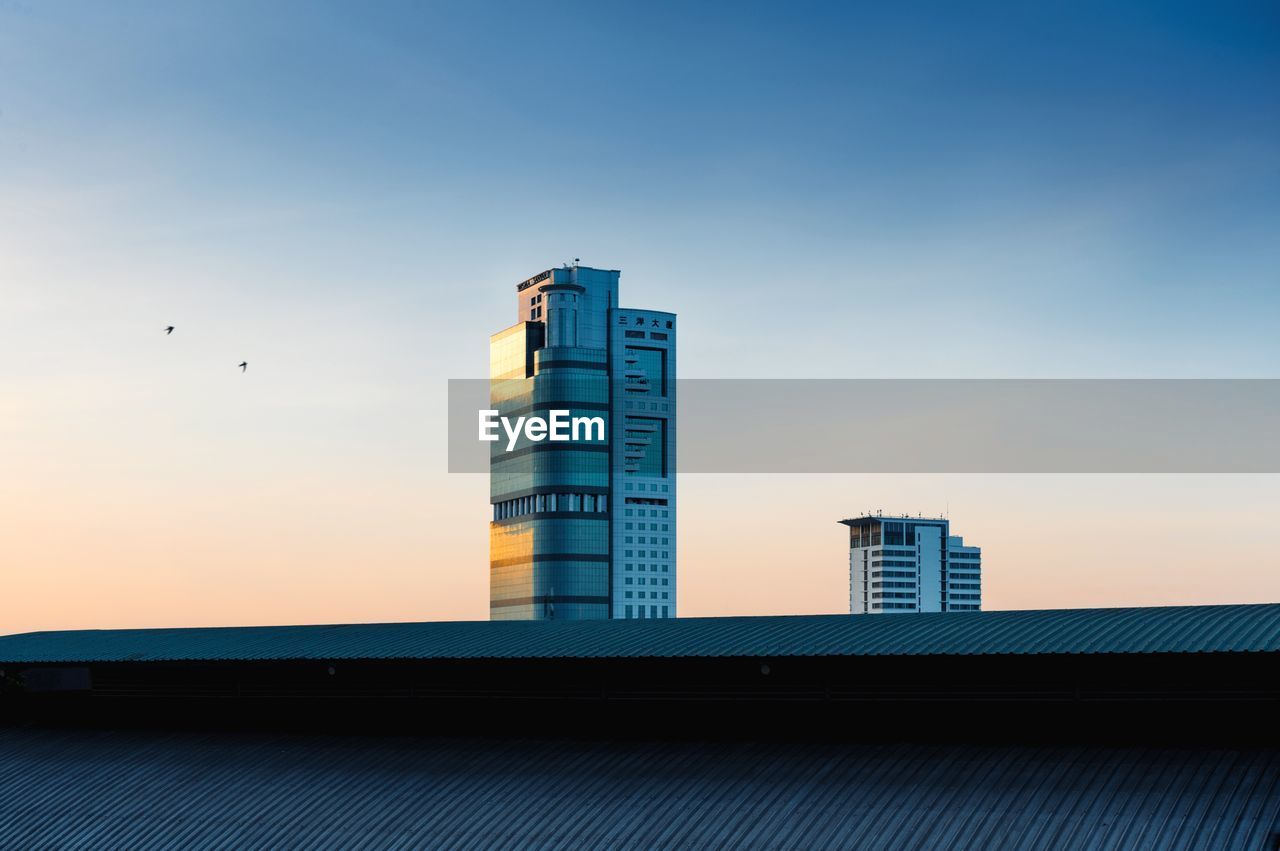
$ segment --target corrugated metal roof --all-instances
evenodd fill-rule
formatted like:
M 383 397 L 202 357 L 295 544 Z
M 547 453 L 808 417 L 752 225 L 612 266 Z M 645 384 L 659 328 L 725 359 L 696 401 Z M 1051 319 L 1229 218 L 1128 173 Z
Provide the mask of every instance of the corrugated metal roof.
M 863 616 L 836 615 L 539 622 L 454 622 L 38 632 L 0 637 L 0 663 L 342 659 L 612 658 L 910 655 L 1280 652 L 1280 604 L 1141 608 L 1050 610 Z
M 1275 749 L 940 745 L 755 742 L 605 742 L 537 740 L 422 740 L 393 738 L 0 728 L 0 847 L 9 848 L 557 847 L 828 848 L 1222 849 L 1269 848 L 1280 825 L 1280 754 Z

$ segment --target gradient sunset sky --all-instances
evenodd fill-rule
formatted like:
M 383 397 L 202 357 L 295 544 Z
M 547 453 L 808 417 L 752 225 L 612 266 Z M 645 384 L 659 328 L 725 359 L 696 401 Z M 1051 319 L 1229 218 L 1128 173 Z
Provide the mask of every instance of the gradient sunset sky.
M 514 283 L 564 260 L 622 270 L 622 304 L 679 313 L 681 377 L 1278 377 L 1280 364 L 1280 8 L 1273 3 L 877 4 L 54 2 L 0 1 L 0 633 L 59 628 L 486 618 L 488 480 L 445 472 L 445 379 L 485 376 L 488 335 L 516 321 Z M 1280 480 L 1275 476 L 688 476 L 680 478 L 680 615 L 846 612 L 847 536 L 836 520 L 869 509 L 950 514 L 956 532 L 984 548 L 986 609 L 1280 601 Z

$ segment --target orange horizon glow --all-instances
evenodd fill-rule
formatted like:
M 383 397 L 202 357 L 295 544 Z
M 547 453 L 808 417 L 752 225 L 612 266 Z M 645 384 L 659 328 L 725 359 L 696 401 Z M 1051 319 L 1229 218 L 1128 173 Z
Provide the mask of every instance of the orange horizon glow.
M 203 488 L 169 480 L 82 483 L 74 490 L 46 475 L 6 485 L 3 505 L 6 600 L 0 633 L 69 629 L 486 619 L 488 606 L 487 480 L 481 475 L 430 475 L 431 489 L 405 481 L 333 479 L 318 475 L 267 481 L 230 475 Z M 679 616 L 847 613 L 847 531 L 837 521 L 883 501 L 886 512 L 949 502 L 954 533 L 983 548 L 985 610 L 1265 602 L 1280 600 L 1280 566 L 1269 544 L 1270 503 L 1275 476 L 684 476 L 680 481 Z

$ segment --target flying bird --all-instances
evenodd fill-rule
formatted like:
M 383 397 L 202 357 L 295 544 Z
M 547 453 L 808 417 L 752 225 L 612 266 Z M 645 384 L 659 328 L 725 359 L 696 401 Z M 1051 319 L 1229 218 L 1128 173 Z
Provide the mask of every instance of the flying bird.
M 175 329 L 172 325 L 166 327 L 165 331 L 167 335 L 171 334 Z
M 243 373 L 247 371 L 247 361 L 242 361 L 238 366 L 240 367 Z

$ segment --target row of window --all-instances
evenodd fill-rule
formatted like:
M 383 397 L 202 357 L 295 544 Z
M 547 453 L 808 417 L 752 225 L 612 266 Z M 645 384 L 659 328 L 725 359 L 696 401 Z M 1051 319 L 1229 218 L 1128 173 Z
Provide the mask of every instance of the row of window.
M 630 339 L 646 339 L 646 331 L 627 330 L 625 333 L 625 338 Z M 663 332 L 648 332 L 648 339 L 664 341 L 668 340 L 668 335 Z M 668 327 L 671 325 L 668 322 Z
M 661 594 L 661 599 L 669 599 L 669 592 L 660 592 L 655 591 L 651 592 L 639 591 L 640 592 L 625 591 L 625 599 L 633 599 L 633 593 L 641 599 L 645 599 L 647 594 L 649 599 L 659 599 L 659 593 Z
M 948 609 L 954 611 L 976 611 L 980 609 L 980 606 L 975 604 L 953 604 L 947 607 Z
M 980 590 L 981 585 L 977 576 L 952 575 L 947 583 L 951 589 L 974 590 Z M 904 571 L 877 571 L 870 574 L 870 580 L 891 579 L 916 579 L 915 573 Z M 916 582 L 902 583 L 885 582 L 883 587 L 916 587 Z M 874 582 L 871 587 L 881 587 L 881 582 Z M 972 580 L 967 583 L 963 580 Z
M 954 593 L 949 595 L 950 600 L 966 600 L 981 601 L 981 594 Z
M 917 607 L 912 603 L 900 603 L 886 602 L 884 603 L 876 603 L 872 605 L 872 609 L 891 610 L 913 610 Z
M 632 530 L 634 525 L 636 529 L 641 531 L 645 530 L 645 523 L 634 524 L 630 522 L 624 524 L 625 530 Z M 647 528 L 651 531 L 659 531 L 659 524 L 655 523 L 649 523 Z M 669 531 L 669 524 L 663 523 L 661 526 L 661 531 L 665 532 Z
M 629 550 L 624 551 L 626 558 L 645 557 L 645 550 L 639 550 L 637 551 Z M 648 558 L 652 559 L 659 558 L 659 551 L 653 550 L 648 550 Z M 661 551 L 661 558 L 666 559 L 670 558 L 669 551 Z
M 913 593 L 891 592 L 875 592 L 871 594 L 872 599 L 915 599 L 916 595 Z
M 629 517 L 633 516 L 642 517 L 646 516 L 645 509 L 640 508 L 634 509 L 630 508 L 626 508 L 623 515 Z M 653 517 L 660 517 L 667 518 L 669 515 L 669 510 L 648 509 L 648 516 Z
M 669 606 L 648 605 L 648 618 L 670 618 Z M 646 606 L 642 605 L 634 606 L 634 614 L 633 611 L 633 605 L 625 605 L 625 618 L 637 618 L 642 619 L 646 618 Z
M 658 585 L 659 583 L 659 577 L 654 577 L 647 580 L 649 584 Z M 642 585 L 646 584 L 646 577 L 638 577 L 638 581 L 634 584 L 638 584 Z M 628 576 L 625 579 L 625 584 L 629 585 L 633 584 L 633 578 L 634 577 Z M 660 585 L 669 585 L 669 579 L 662 576 Z
M 940 528 L 940 524 L 934 523 L 920 523 L 882 522 L 883 543 L 887 546 L 915 545 L 916 541 L 916 528 Z
M 876 560 L 872 562 L 872 567 L 916 567 L 915 561 L 894 560 Z
M 669 537 L 661 537 L 660 541 L 658 536 L 649 536 L 647 542 L 644 536 L 625 536 L 624 541 L 625 544 L 637 543 L 642 545 L 646 543 L 654 545 L 660 544 L 664 546 L 669 545 Z M 633 540 L 633 538 L 638 538 L 638 540 Z
M 493 520 L 500 520 L 532 513 L 559 511 L 586 512 L 592 513 L 608 511 L 608 497 L 603 494 L 552 493 L 534 495 L 493 503 Z
M 871 558 L 878 559 L 882 554 L 886 557 L 891 556 L 915 556 L 914 552 L 909 550 L 895 551 L 887 550 L 874 550 L 870 552 Z M 981 559 L 981 554 L 950 553 L 949 557 L 952 561 L 965 560 L 977 561 Z M 909 562 L 893 561 L 885 561 L 882 563 L 893 566 L 914 566 L 914 560 Z M 956 567 L 972 568 L 977 569 L 979 565 L 961 564 Z M 881 561 L 876 561 L 872 564 L 881 564 Z M 864 552 L 864 561 L 867 556 Z
M 647 567 L 653 572 L 670 572 L 670 564 L 653 564 L 649 566 L 641 562 L 638 566 L 638 570 L 642 572 L 646 571 Z M 637 568 L 637 565 L 627 563 L 624 568 L 629 571 Z

